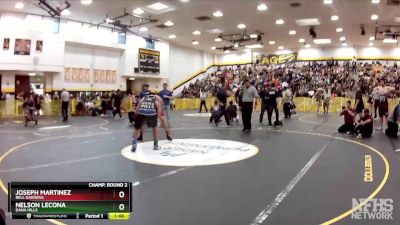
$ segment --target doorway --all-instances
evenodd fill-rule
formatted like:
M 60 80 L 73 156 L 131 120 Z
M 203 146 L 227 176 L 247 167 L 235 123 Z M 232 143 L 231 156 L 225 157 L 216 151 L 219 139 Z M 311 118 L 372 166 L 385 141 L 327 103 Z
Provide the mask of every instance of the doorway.
M 132 93 L 133 84 L 134 80 L 130 80 L 133 78 L 129 78 L 126 80 L 126 84 L 127 94 Z
M 15 78 L 15 94 L 16 98 L 18 97 L 22 97 L 25 93 L 29 93 L 30 89 L 30 77 L 26 75 L 16 75 Z

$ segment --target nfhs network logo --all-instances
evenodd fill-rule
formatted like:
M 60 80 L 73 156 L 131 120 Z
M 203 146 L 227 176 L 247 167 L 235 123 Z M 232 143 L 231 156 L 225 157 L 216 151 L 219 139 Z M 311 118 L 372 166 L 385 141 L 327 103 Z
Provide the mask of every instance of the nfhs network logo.
M 384 199 L 380 198 L 382 199 L 372 199 L 367 202 L 364 206 L 359 208 L 359 209 L 352 213 L 351 217 L 352 219 L 365 220 L 393 220 L 393 206 L 394 202 L 393 199 L 389 199 L 389 198 Z M 361 203 L 366 199 L 354 199 L 353 197 L 352 202 L 352 206 L 353 208 Z

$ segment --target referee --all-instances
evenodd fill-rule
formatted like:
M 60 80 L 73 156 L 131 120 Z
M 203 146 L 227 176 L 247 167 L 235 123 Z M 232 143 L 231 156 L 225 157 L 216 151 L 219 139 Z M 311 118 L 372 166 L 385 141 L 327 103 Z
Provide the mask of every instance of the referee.
M 244 132 L 247 133 L 251 132 L 251 120 L 253 109 L 253 103 L 255 109 L 257 106 L 257 100 L 259 96 L 255 87 L 251 85 L 250 81 L 249 80 L 245 80 L 242 88 L 240 92 L 240 96 L 242 100 L 242 104 L 241 108 L 242 114 L 242 119 L 244 128 L 243 129 Z

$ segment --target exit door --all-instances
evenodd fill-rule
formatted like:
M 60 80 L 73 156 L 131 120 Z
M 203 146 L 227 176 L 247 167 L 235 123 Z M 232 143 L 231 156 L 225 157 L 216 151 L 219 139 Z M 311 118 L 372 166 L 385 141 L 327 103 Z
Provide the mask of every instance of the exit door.
M 16 96 L 22 97 L 25 93 L 29 93 L 30 89 L 30 77 L 26 75 L 16 75 L 15 78 L 15 96 L 18 97 Z

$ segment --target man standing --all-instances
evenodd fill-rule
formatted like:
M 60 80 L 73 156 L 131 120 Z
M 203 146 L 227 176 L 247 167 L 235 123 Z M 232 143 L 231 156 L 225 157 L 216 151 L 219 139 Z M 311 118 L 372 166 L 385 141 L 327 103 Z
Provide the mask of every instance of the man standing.
M 375 88 L 378 93 L 379 97 L 379 105 L 378 109 L 379 111 L 379 115 L 381 119 L 381 127 L 377 129 L 383 131 L 383 124 L 385 124 L 387 120 L 388 114 L 388 99 L 390 92 L 395 90 L 395 88 L 389 86 L 385 86 L 385 82 L 384 79 L 381 79 L 380 82 L 380 86 L 379 86 Z
M 116 93 L 113 90 L 112 102 L 113 108 L 114 106 L 113 119 L 117 113 L 119 114 L 120 118 L 122 118 L 121 111 L 121 104 L 122 98 L 119 88 Z
M 159 95 L 163 100 L 164 105 L 163 106 L 164 113 L 166 114 L 167 121 L 169 128 L 170 126 L 170 120 L 169 122 L 170 116 L 170 102 L 172 98 L 173 100 L 173 93 L 169 90 L 167 89 L 168 85 L 169 84 L 165 83 L 163 85 L 163 89 L 164 90 L 160 91 Z
M 202 111 L 202 107 L 204 106 L 207 114 L 208 110 L 206 104 L 206 100 L 207 96 L 206 92 L 200 91 L 200 102 L 201 100 L 199 112 L 200 114 Z
M 61 111 L 62 109 L 63 122 L 67 122 L 68 120 L 68 110 L 69 106 L 70 96 L 69 92 L 64 89 L 66 88 L 63 88 L 61 93 L 62 107 Z
M 291 106 L 293 97 L 292 93 L 289 88 L 288 90 L 287 85 L 283 86 L 283 95 L 282 99 L 284 115 L 285 118 L 290 118 L 291 116 Z
M 277 104 L 277 99 L 279 95 L 278 91 L 275 86 L 275 82 L 271 82 L 271 85 L 267 87 L 266 92 L 265 90 L 265 95 L 267 106 L 268 121 L 268 125 L 269 127 L 273 126 L 276 127 L 279 126 L 280 122 L 279 121 L 279 112 Z M 272 113 L 275 112 L 276 119 L 275 120 L 274 125 L 272 123 Z
M 218 86 L 217 91 L 216 97 L 219 102 L 220 108 L 220 116 L 216 119 L 217 123 L 219 122 L 221 117 L 224 116 L 225 118 L 226 123 L 229 127 L 231 125 L 230 123 L 230 119 L 228 113 L 226 109 L 227 107 L 227 98 L 228 96 L 225 89 L 223 88 L 223 84 L 220 83 Z
M 263 122 L 263 120 L 264 114 L 267 109 L 267 105 L 265 97 L 265 87 L 264 87 L 260 90 L 259 95 L 261 102 L 261 110 L 259 120 L 260 124 L 264 123 Z
M 253 104 L 255 109 L 257 106 L 257 100 L 259 96 L 255 87 L 251 85 L 250 81 L 245 79 L 244 84 L 244 85 L 241 90 L 239 96 L 241 96 L 242 102 L 242 118 L 243 124 L 244 126 L 243 131 L 247 133 L 251 132 L 251 120 L 253 109 Z
M 142 86 L 142 90 L 139 95 L 139 99 L 141 99 L 146 95 L 150 94 L 149 88 L 149 84 L 143 84 Z

